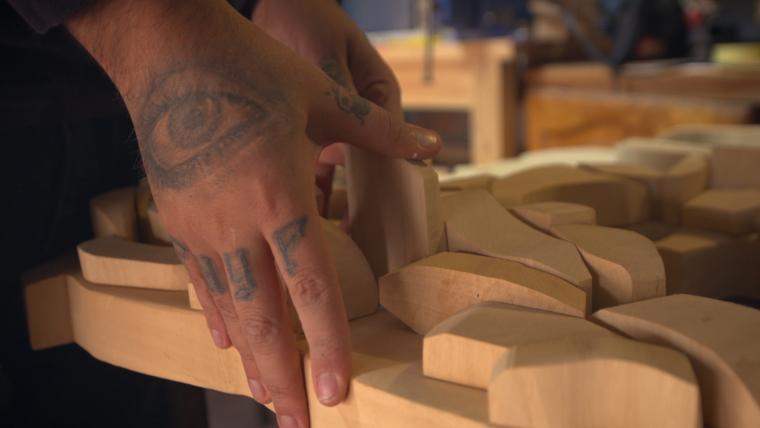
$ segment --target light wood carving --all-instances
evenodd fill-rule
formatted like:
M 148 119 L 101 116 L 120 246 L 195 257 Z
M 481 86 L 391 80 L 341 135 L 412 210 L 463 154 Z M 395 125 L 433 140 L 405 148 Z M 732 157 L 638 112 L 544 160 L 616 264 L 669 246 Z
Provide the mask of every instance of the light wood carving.
M 138 241 L 138 234 L 135 191 L 135 187 L 124 187 L 96 196 L 90 200 L 90 211 L 93 230 L 95 237 L 103 237 L 116 236 L 127 240 L 134 241 Z
M 506 208 L 528 203 L 552 201 L 575 203 L 592 207 L 596 212 L 598 225 L 621 226 L 643 222 L 651 218 L 650 197 L 646 186 L 635 181 L 611 175 L 591 172 L 583 169 L 560 165 L 553 165 L 530 169 L 497 180 L 492 184 L 491 191 L 497 200 Z
M 584 319 L 497 303 L 487 302 L 471 306 L 441 322 L 426 334 L 423 343 L 423 371 L 426 376 L 451 382 L 483 389 L 488 387 L 492 370 L 497 360 L 505 353 L 517 345 L 571 337 L 606 335 L 613 335 L 610 331 Z
M 626 229 L 642 235 L 653 241 L 658 241 L 667 237 L 677 232 L 679 228 L 678 226 L 658 221 L 651 221 L 625 227 Z
M 592 306 L 594 310 L 607 307 L 666 295 L 666 281 L 664 265 L 655 245 L 652 241 L 641 235 L 627 230 L 591 225 L 560 225 L 552 228 L 552 233 L 557 237 L 575 243 L 593 276 Z
M 703 193 L 687 202 L 684 208 L 684 225 L 692 228 L 719 232 L 737 236 L 748 234 L 754 231 L 754 221 L 756 216 L 760 214 L 760 189 L 714 189 Z M 756 173 L 760 175 L 760 168 Z
M 489 174 L 478 174 L 459 178 L 455 178 L 441 181 L 440 186 L 441 191 L 454 191 L 480 189 L 489 190 L 492 183 L 495 179 L 495 177 Z
M 449 195 L 442 200 L 442 209 L 446 227 L 446 235 L 449 251 L 469 252 L 518 262 L 556 276 L 575 285 L 585 292 L 590 300 L 592 283 L 591 276 L 574 245 L 552 237 L 527 225 L 508 212 L 493 197 L 483 190 L 471 190 Z
M 584 337 L 569 337 L 555 341 L 517 345 L 497 362 L 488 390 L 490 422 L 506 426 L 579 428 L 612 427 L 620 428 L 661 427 L 702 428 L 698 385 L 689 361 L 684 355 L 670 349 L 613 336 L 588 336 Z
M 425 334 L 437 324 L 454 314 L 476 303 L 487 301 L 507 303 L 580 317 L 584 317 L 587 310 L 585 292 L 559 278 L 524 265 L 506 260 L 469 254 L 444 252 L 411 264 L 397 271 L 387 274 L 380 279 L 380 304 L 419 334 Z
M 596 214 L 594 209 L 584 205 L 562 202 L 542 202 L 511 207 L 510 212 L 523 221 L 536 228 L 548 233 L 552 227 L 567 224 L 585 224 L 592 225 L 596 224 Z
M 686 354 L 692 361 L 700 385 L 705 422 L 712 427 L 760 427 L 760 342 L 756 333 L 760 327 L 760 311 L 736 304 L 701 297 L 685 295 L 673 295 L 666 297 L 610 308 L 595 313 L 593 317 L 606 325 L 636 339 L 674 348 Z
M 742 143 L 716 145 L 713 149 L 711 164 L 711 187 L 721 189 L 755 189 L 760 190 L 760 141 L 755 137 L 754 141 L 746 140 Z

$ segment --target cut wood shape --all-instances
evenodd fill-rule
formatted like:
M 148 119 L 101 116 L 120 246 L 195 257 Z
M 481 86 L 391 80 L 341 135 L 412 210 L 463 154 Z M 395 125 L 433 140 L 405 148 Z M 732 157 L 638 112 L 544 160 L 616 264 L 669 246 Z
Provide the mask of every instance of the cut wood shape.
M 753 224 L 756 216 L 760 214 L 760 190 L 742 189 L 714 189 L 705 192 L 687 202 L 684 208 L 684 225 L 692 228 L 719 232 L 737 236 L 752 233 L 755 228 Z
M 652 241 L 658 241 L 667 237 L 677 232 L 678 230 L 678 226 L 658 221 L 651 221 L 625 227 L 626 229 L 642 235 Z
M 760 262 L 760 241 L 754 236 L 734 238 L 721 234 L 704 231 L 683 230 L 657 242 L 656 245 L 664 263 L 667 281 L 667 294 L 691 294 L 716 298 L 723 298 L 739 296 L 760 298 Z
M 356 319 L 374 313 L 378 307 L 378 291 L 377 282 L 368 263 L 359 249 L 349 236 L 338 227 L 327 220 L 323 219 L 322 224 L 329 250 L 335 264 L 337 274 L 348 319 Z M 188 289 L 188 296 L 191 308 L 200 310 L 202 309 L 194 288 L 191 285 Z M 298 328 L 298 318 L 292 305 L 288 304 L 292 324 Z M 283 285 L 283 290 L 287 292 Z
M 747 141 L 741 144 L 722 144 L 714 146 L 711 162 L 711 187 L 721 189 L 755 189 L 760 190 L 760 141 L 756 137 L 754 141 Z
M 154 202 L 151 201 L 148 206 L 147 211 L 147 221 L 150 237 L 151 235 L 153 241 L 158 244 L 171 245 L 172 239 L 166 230 L 160 217 Z
M 644 166 L 661 173 L 668 171 L 675 166 L 685 158 L 694 155 L 705 157 L 709 156 L 711 152 L 709 148 L 702 147 L 660 139 L 646 138 L 637 138 L 627 138 L 617 143 L 615 149 L 617 159 L 622 162 Z
M 177 257 L 172 247 L 146 244 L 129 241 L 114 237 L 92 239 L 83 243 L 78 246 L 79 259 L 83 275 L 88 281 L 98 284 L 169 290 L 186 290 L 189 283 L 189 279 L 186 269 Z
M 606 309 L 593 314 L 597 320 L 633 338 L 674 348 L 687 355 L 693 363 L 701 391 L 704 418 L 707 425 L 715 427 L 760 427 L 760 343 L 757 339 L 757 331 L 760 326 L 760 311 L 731 303 L 701 297 L 685 295 L 674 295 L 666 297 Z
M 597 309 L 666 295 L 666 280 L 663 262 L 654 243 L 642 235 L 627 230 L 589 225 L 561 225 L 553 228 L 552 233 L 559 238 L 572 242 L 577 246 L 593 277 L 592 306 Z
M 681 125 L 675 126 L 663 132 L 659 137 L 672 141 L 676 141 L 709 148 L 721 144 L 728 144 L 741 143 L 749 141 L 758 141 L 760 138 L 760 126 L 756 125 L 720 125 L 716 124 L 706 125 Z
M 443 252 L 414 263 L 394 272 L 387 274 L 380 279 L 380 304 L 419 334 L 425 334 L 436 325 L 452 315 L 479 302 L 492 301 L 545 310 L 584 318 L 587 310 L 585 292 L 557 277 L 512 261 L 463 253 Z
M 447 191 L 473 190 L 478 189 L 488 190 L 495 179 L 494 175 L 486 174 L 478 174 L 469 176 L 452 178 L 444 181 L 442 180 L 440 184 L 440 188 L 442 192 Z
M 584 205 L 562 202 L 543 202 L 523 205 L 512 207 L 509 211 L 523 221 L 534 227 L 547 233 L 553 226 L 568 224 L 586 224 L 591 225 L 596 224 L 596 214 L 593 208 Z
M 690 199 L 704 191 L 707 185 L 709 171 L 708 158 L 699 154 L 694 154 L 686 157 L 668 170 L 661 182 L 660 199 L 663 221 L 673 224 L 681 224 L 683 205 Z
M 494 365 L 503 354 L 518 345 L 572 337 L 614 335 L 610 331 L 584 319 L 518 307 L 506 304 L 487 302 L 472 306 L 454 315 L 437 325 L 425 335 L 423 346 L 423 372 L 427 376 L 442 380 L 483 389 L 488 387 Z
M 596 212 L 599 225 L 620 226 L 642 222 L 650 219 L 651 215 L 649 194 L 645 185 L 632 180 L 605 174 L 591 172 L 583 169 L 560 165 L 552 165 L 530 169 L 497 180 L 492 184 L 491 192 L 502 205 L 508 208 L 529 203 L 550 201 L 575 203 L 592 207 Z
M 571 283 L 587 293 L 587 299 L 591 298 L 592 279 L 589 272 L 574 245 L 552 237 L 527 225 L 508 212 L 493 197 L 483 190 L 471 190 L 449 195 L 442 200 L 442 210 L 446 226 L 446 236 L 449 251 L 467 252 L 514 261 L 554 275 Z
M 135 187 L 124 187 L 96 196 L 90 200 L 90 211 L 93 230 L 95 237 L 103 237 L 116 236 L 127 240 L 134 241 L 138 241 L 137 212 L 135 194 Z
M 584 337 L 569 337 L 555 341 L 517 345 L 497 362 L 488 390 L 489 414 L 492 423 L 514 427 L 541 427 L 584 428 L 607 427 L 625 428 L 654 427 L 702 427 L 699 390 L 691 364 L 684 355 L 671 349 L 613 336 L 588 336 Z
M 437 252 L 443 243 L 443 224 L 440 214 L 440 199 L 437 173 L 425 163 L 402 160 L 392 160 L 356 147 L 346 146 L 346 171 L 348 179 L 348 206 L 352 237 L 364 254 L 377 277 Z

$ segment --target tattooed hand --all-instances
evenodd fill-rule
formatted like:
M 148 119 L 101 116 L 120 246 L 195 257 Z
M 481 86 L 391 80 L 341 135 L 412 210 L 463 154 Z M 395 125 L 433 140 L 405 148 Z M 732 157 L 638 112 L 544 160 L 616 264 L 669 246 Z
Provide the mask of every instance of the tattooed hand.
M 334 75 L 334 80 L 240 16 L 223 0 L 110 0 L 97 2 L 66 24 L 70 31 L 90 51 L 118 86 L 134 123 L 146 172 L 161 216 L 188 271 L 204 309 L 213 341 L 221 348 L 233 346 L 239 351 L 253 397 L 264 404 L 272 400 L 281 426 L 306 428 L 309 422 L 300 358 L 286 313 L 279 275 L 292 299 L 309 344 L 315 390 L 322 404 L 335 405 L 345 397 L 350 373 L 350 347 L 346 317 L 333 266 L 320 227 L 314 193 L 314 162 L 322 146 L 340 140 L 395 157 L 430 157 L 441 147 L 435 133 L 406 125 L 396 117 L 351 90 L 351 85 Z

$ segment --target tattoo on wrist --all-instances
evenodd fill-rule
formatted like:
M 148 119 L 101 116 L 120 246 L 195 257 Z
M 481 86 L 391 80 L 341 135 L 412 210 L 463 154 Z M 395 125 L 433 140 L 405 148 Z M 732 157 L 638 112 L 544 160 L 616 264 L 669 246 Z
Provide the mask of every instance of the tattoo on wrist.
M 198 256 L 201 271 L 209 291 L 216 294 L 221 294 L 227 291 L 227 287 L 215 265 L 212 259 L 206 256 Z
M 228 273 L 234 289 L 234 295 L 235 299 L 245 301 L 252 301 L 255 295 L 256 284 L 254 280 L 250 262 L 250 254 L 247 249 L 241 248 L 229 253 L 225 253 L 223 256 L 226 269 Z
M 282 227 L 274 232 L 273 236 L 276 242 L 284 263 L 288 275 L 293 276 L 296 272 L 297 268 L 297 264 L 295 260 L 292 256 L 292 251 L 299 242 L 304 237 L 308 218 L 306 216 L 302 216 L 286 224 Z
M 142 109 L 136 123 L 144 166 L 154 182 L 161 187 L 180 189 L 192 184 L 198 179 L 218 170 L 243 149 L 258 140 L 273 124 L 272 106 L 278 102 L 271 95 L 251 85 L 249 76 L 240 76 L 208 67 L 195 66 L 173 71 L 158 77 L 144 98 Z

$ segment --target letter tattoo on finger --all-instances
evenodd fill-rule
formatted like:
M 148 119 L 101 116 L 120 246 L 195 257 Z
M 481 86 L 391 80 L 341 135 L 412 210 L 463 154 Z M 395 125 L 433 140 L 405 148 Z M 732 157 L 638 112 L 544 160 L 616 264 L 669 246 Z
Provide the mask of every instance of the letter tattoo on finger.
M 292 256 L 292 251 L 299 242 L 304 237 L 308 218 L 306 216 L 302 216 L 286 224 L 274 232 L 273 236 L 276 242 L 284 262 L 286 270 L 289 276 L 294 276 L 298 265 Z
M 250 263 L 250 254 L 248 250 L 244 248 L 240 248 L 230 253 L 225 253 L 223 257 L 225 265 L 234 289 L 233 295 L 237 300 L 250 301 L 255 297 L 256 284 L 253 275 Z

